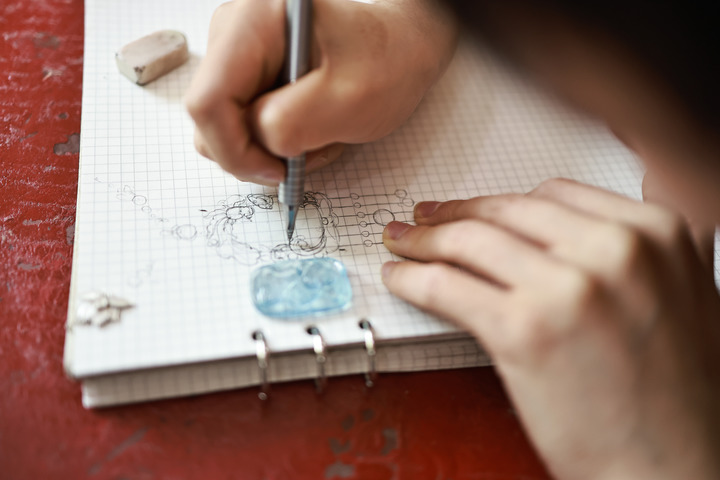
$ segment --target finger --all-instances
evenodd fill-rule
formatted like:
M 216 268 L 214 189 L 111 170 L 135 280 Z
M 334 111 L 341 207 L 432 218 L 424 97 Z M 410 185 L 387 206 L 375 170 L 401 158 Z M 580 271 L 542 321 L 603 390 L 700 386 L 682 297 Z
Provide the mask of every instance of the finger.
M 471 199 L 468 204 L 457 201 L 444 204 L 417 204 L 415 212 L 418 224 L 433 224 L 465 216 L 475 216 L 505 226 L 547 245 L 563 243 L 568 247 L 570 242 L 586 242 L 588 247 L 601 248 L 594 253 L 602 255 L 604 250 L 600 244 L 620 235 L 623 245 L 627 246 L 628 236 L 634 234 L 664 245 L 668 245 L 689 240 L 686 223 L 679 215 L 658 205 L 642 203 L 599 188 L 564 179 L 554 179 L 544 183 L 528 195 L 504 195 Z M 597 232 L 593 239 L 589 233 L 593 229 Z M 607 242 L 606 247 L 614 247 Z
M 283 31 L 283 19 L 282 2 L 257 2 L 244 1 L 226 4 L 217 10 L 211 25 L 208 53 L 201 63 L 186 96 L 186 105 L 204 141 L 206 151 L 225 169 L 240 179 L 254 181 L 268 185 L 277 184 L 283 177 L 284 167 L 282 163 L 253 140 L 248 124 L 245 108 L 250 101 L 271 85 L 279 73 L 284 55 L 284 36 L 276 34 Z
M 636 216 L 642 208 L 642 203 L 638 202 L 627 197 L 602 188 L 581 183 L 574 180 L 563 178 L 554 178 L 543 182 L 527 195 L 534 197 L 549 199 L 572 207 L 578 210 L 611 219 L 619 220 Z
M 454 323 L 482 338 L 485 330 L 494 323 L 502 320 L 504 310 L 509 297 L 503 290 L 467 273 L 446 264 L 438 263 L 425 264 L 409 261 L 403 262 L 387 262 L 382 269 L 383 281 L 391 293 L 426 311 L 433 313 Z
M 584 215 L 645 227 L 649 222 L 641 220 L 648 215 L 644 204 L 618 194 L 596 187 L 579 183 L 569 179 L 553 179 L 544 182 L 527 195 L 515 194 L 498 195 L 471 199 L 472 205 L 464 204 L 460 201 L 445 202 L 441 205 L 436 202 L 421 202 L 415 208 L 416 221 L 429 224 L 454 220 L 460 216 L 475 215 L 482 212 L 483 216 L 493 214 L 496 209 L 505 214 L 505 207 L 515 202 L 523 209 L 527 204 L 522 200 L 529 197 L 561 205 Z
M 642 190 L 643 200 L 646 202 L 654 202 L 661 203 L 665 197 L 664 192 L 665 194 L 664 188 L 660 184 L 657 175 L 652 174 L 648 170 L 643 177 L 642 186 Z
M 522 195 L 500 195 L 502 196 L 479 197 L 464 201 L 454 201 L 430 206 L 419 204 L 416 208 L 416 221 L 421 225 L 435 225 L 475 218 L 494 224 L 545 248 L 548 254 L 559 260 L 578 266 L 609 280 L 640 251 L 638 240 L 633 231 L 620 224 L 576 210 L 566 205 L 545 199 Z M 429 212 L 432 206 L 435 211 L 426 217 L 422 215 Z M 513 256 L 511 251 L 506 256 Z
M 418 69 L 417 58 L 401 57 L 397 58 L 387 51 L 388 39 L 386 29 L 393 26 L 403 31 L 407 28 L 406 19 L 400 20 L 391 4 L 368 7 L 364 2 L 317 2 L 315 13 L 316 26 L 315 33 L 316 48 L 314 61 L 317 67 L 296 82 L 265 94 L 253 105 L 253 122 L 254 132 L 269 151 L 279 156 L 293 156 L 305 151 L 316 150 L 332 142 L 359 143 L 375 140 L 389 133 L 410 115 L 421 99 L 425 89 L 418 89 L 417 84 L 423 84 L 424 75 L 403 76 L 397 72 Z M 394 63 L 388 65 L 388 59 L 392 59 Z
M 342 154 L 344 150 L 345 144 L 335 143 L 321 149 L 307 154 L 306 163 L 306 170 L 308 173 L 319 169 L 337 160 Z
M 197 127 L 205 141 L 205 145 L 212 159 L 217 162 L 220 166 L 240 180 L 253 182 L 265 185 L 277 185 L 284 177 L 285 167 L 282 161 L 268 152 L 259 144 L 252 140 L 247 131 L 243 116 L 239 114 L 237 107 L 233 103 L 227 102 L 222 105 L 218 104 L 214 106 L 213 120 L 205 123 L 197 123 Z
M 244 106 L 274 84 L 282 69 L 285 53 L 284 20 L 284 2 L 277 1 L 259 2 L 245 0 L 223 4 L 216 10 L 211 22 L 207 53 L 193 79 L 191 90 L 196 95 L 218 96 L 224 98 L 229 97 Z
M 452 200 L 443 202 L 431 201 L 420 202 L 415 205 L 414 210 L 414 216 L 415 222 L 419 225 L 436 225 L 449 222 L 472 218 L 490 218 L 493 210 L 502 206 L 509 202 L 518 201 L 525 196 L 518 194 L 506 194 L 504 195 L 482 196 L 476 197 L 466 200 Z
M 542 285 L 545 281 L 545 273 L 554 263 L 546 254 L 525 240 L 497 226 L 474 219 L 466 219 L 434 226 L 419 226 L 415 227 L 399 222 L 390 222 L 383 232 L 383 242 L 394 254 L 426 262 L 439 261 L 454 264 L 482 276 L 509 287 L 521 285 Z
M 531 192 L 529 196 L 558 202 L 580 212 L 627 225 L 660 240 L 667 241 L 667 235 L 672 233 L 664 228 L 666 226 L 679 227 L 678 222 L 680 218 L 669 210 L 653 203 L 645 204 L 622 195 L 597 187 L 584 184 L 568 179 L 552 179 L 544 182 Z
M 705 263 L 708 264 L 707 226 L 699 223 L 697 233 L 700 242 L 694 241 L 691 228 L 687 219 L 675 211 L 655 203 L 642 203 L 600 188 L 588 186 L 574 181 L 563 179 L 555 179 L 541 184 L 532 195 L 561 202 L 579 211 L 599 216 L 611 222 L 616 222 L 627 228 L 606 224 L 604 233 L 608 235 L 596 237 L 595 243 L 614 240 L 614 244 L 610 245 L 611 261 L 606 267 L 625 265 L 639 261 L 639 256 L 650 249 L 651 244 L 665 248 L 680 249 L 693 248 Z
M 202 156 L 211 160 L 212 160 L 212 156 L 202 135 L 197 128 L 194 131 L 194 145 L 198 153 Z
M 321 67 L 310 72 L 293 84 L 284 86 L 263 95 L 252 105 L 252 118 L 254 133 L 267 148 L 274 154 L 287 157 L 296 155 L 304 151 L 315 150 L 333 142 L 356 143 L 359 138 L 364 138 L 364 125 L 360 119 L 362 115 L 360 104 L 370 98 L 359 79 L 353 79 L 353 85 L 346 85 L 350 82 L 335 80 L 327 68 Z
M 597 219 L 590 215 L 582 214 L 564 205 L 540 198 L 512 194 L 482 197 L 440 203 L 432 202 L 422 202 L 415 206 L 415 219 L 418 225 L 436 225 L 468 219 L 479 219 L 504 228 L 532 242 L 549 248 L 559 243 L 575 242 L 581 234 L 597 227 Z

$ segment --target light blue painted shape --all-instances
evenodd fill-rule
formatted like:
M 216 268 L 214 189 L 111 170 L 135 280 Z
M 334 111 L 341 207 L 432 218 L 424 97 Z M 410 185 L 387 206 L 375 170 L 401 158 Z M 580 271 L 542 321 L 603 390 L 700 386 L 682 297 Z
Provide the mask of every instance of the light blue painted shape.
M 345 266 L 339 261 L 331 258 L 307 258 L 309 259 L 286 260 L 258 268 L 252 273 L 251 286 L 253 303 L 260 312 L 270 317 L 283 318 L 299 317 L 339 311 L 349 307 L 352 297 L 352 291 Z

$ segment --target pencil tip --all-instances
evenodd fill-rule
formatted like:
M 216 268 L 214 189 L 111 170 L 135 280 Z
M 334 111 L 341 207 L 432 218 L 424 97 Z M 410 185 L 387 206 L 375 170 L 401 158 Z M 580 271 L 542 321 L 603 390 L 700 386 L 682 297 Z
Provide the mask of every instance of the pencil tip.
M 297 211 L 295 206 L 287 206 L 287 221 L 288 219 L 287 227 L 287 231 L 288 243 L 290 243 L 292 239 L 294 232 L 296 219 L 296 215 Z

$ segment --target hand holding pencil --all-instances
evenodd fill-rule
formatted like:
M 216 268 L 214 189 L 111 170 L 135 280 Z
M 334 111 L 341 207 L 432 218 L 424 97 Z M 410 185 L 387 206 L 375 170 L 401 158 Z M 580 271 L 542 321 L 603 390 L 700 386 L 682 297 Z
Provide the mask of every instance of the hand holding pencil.
M 267 185 L 277 185 L 285 179 L 285 159 L 306 152 L 306 169 L 308 173 L 335 160 L 342 151 L 342 144 L 372 141 L 390 133 L 408 118 L 426 92 L 442 74 L 453 55 L 457 32 L 453 22 L 427 0 L 413 0 L 399 4 L 380 0 L 373 2 L 315 0 L 312 31 L 311 70 L 295 84 L 273 89 L 282 74 L 287 46 L 285 39 L 286 0 L 251 1 L 237 0 L 218 7 L 211 24 L 208 50 L 186 96 L 187 107 L 196 124 L 195 144 L 201 154 L 215 161 L 239 179 Z

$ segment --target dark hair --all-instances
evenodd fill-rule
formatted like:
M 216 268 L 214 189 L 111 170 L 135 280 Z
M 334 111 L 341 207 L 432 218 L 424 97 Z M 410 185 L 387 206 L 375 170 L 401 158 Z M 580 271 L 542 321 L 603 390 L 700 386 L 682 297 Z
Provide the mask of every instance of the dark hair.
M 521 7 L 548 8 L 586 26 L 609 34 L 625 47 L 636 59 L 656 74 L 698 120 L 717 131 L 720 126 L 720 37 L 719 17 L 714 13 L 713 2 L 667 1 L 569 0 L 498 0 Z M 462 23 L 482 35 L 484 29 L 493 29 L 485 13 L 492 0 L 443 0 L 445 4 L 455 10 Z

